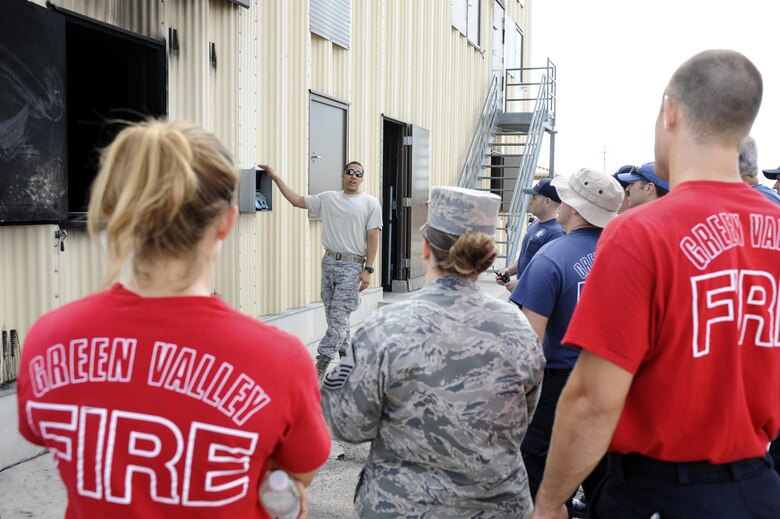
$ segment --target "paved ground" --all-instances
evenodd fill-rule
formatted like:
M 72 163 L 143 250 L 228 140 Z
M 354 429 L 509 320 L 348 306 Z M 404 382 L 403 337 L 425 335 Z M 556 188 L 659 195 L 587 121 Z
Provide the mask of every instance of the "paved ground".
M 24 448 L 29 451 L 30 459 L 0 471 L 0 519 L 22 519 L 26 518 L 47 519 L 61 518 L 66 504 L 66 494 L 51 458 L 46 452 L 20 444 L 18 433 L 7 442 L 3 434 L 15 434 L 7 429 L 16 428 L 14 416 L 0 423 L 0 439 L 4 440 L 0 447 L 0 461 L 3 457 L 3 450 Z M 358 475 L 367 456 L 369 444 L 353 445 L 335 443 L 332 449 L 331 457 L 320 471 L 309 489 L 310 505 L 310 518 L 315 519 L 340 519 L 352 517 L 352 500 Z M 500 298 L 506 298 L 506 291 L 493 283 L 493 275 L 484 275 L 479 285 L 488 293 Z M 409 295 L 399 294 L 385 294 L 385 301 L 390 303 L 405 299 Z M 316 343 L 309 346 L 310 352 L 315 355 Z M 12 395 L 0 398 L 16 398 Z
M 46 519 L 62 518 L 66 502 L 66 494 L 51 457 L 45 452 L 30 460 L 0 472 L 0 519 L 23 519 L 27 518 Z M 352 498 L 359 473 L 368 452 L 368 444 L 361 445 L 345 445 L 339 449 L 343 454 L 330 459 L 320 471 L 309 489 L 310 507 L 309 516 L 313 519 L 344 519 L 352 516 Z

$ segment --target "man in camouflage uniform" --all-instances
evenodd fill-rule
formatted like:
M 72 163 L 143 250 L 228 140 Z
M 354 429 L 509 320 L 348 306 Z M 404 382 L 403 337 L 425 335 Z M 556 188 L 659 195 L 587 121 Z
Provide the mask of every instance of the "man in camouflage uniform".
M 323 219 L 322 239 L 325 252 L 322 261 L 321 297 L 323 301 L 328 328 L 318 347 L 317 366 L 319 378 L 324 375 L 331 360 L 339 353 L 344 355 L 350 343 L 349 315 L 359 307 L 360 299 L 359 293 L 369 286 L 377 251 L 382 223 L 381 209 L 377 199 L 359 190 L 363 181 L 364 168 L 358 161 L 348 162 L 341 175 L 343 191 L 328 191 L 314 195 L 301 196 L 287 186 L 270 166 L 262 164 L 258 167 L 266 170 L 285 198 L 295 207 L 308 209 L 310 217 Z
M 520 445 L 537 402 L 544 363 L 542 350 L 526 318 L 516 308 L 482 293 L 475 282 L 479 274 L 464 276 L 439 271 L 427 238 L 422 247 L 428 285 L 410 300 L 378 309 L 357 332 L 345 358 L 322 382 L 322 403 L 325 416 L 336 439 L 355 443 L 373 441 L 356 493 L 356 513 L 361 517 L 441 517 L 524 518 L 530 516 L 532 505 Z M 433 188 L 427 226 L 455 236 L 474 231 L 494 234 L 499 198 L 494 195 L 456 188 Z

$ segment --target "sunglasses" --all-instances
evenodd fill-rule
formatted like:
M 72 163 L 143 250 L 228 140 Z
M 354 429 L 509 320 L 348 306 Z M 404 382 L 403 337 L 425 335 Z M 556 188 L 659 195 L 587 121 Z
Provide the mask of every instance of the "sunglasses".
M 348 169 L 344 171 L 345 174 L 350 176 L 354 176 L 358 178 L 362 178 L 364 173 L 362 171 L 354 169 Z

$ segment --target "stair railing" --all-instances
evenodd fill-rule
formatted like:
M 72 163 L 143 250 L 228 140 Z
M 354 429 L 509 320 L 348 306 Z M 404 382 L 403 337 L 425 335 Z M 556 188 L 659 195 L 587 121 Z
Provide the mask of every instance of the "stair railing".
M 479 182 L 478 178 L 481 168 L 482 159 L 492 132 L 495 118 L 499 108 L 499 77 L 494 75 L 492 80 L 481 112 L 473 136 L 472 141 L 459 177 L 458 186 L 472 189 L 476 188 Z
M 523 193 L 522 189 L 530 186 L 533 182 L 545 129 L 545 122 L 550 116 L 548 109 L 550 99 L 548 93 L 549 82 L 545 73 L 540 80 L 538 94 L 535 100 L 535 105 L 519 170 L 508 212 L 507 229 L 507 247 L 506 262 L 507 266 L 511 265 L 517 257 L 522 229 L 530 196 Z

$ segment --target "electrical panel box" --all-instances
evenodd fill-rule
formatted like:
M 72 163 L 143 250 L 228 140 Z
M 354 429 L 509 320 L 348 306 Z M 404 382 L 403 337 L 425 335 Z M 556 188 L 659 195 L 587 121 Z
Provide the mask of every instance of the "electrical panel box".
M 252 213 L 262 211 L 272 211 L 273 183 L 269 175 L 263 170 L 259 170 L 254 168 L 240 170 L 241 176 L 239 187 L 239 197 L 238 204 L 240 213 Z

